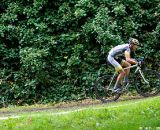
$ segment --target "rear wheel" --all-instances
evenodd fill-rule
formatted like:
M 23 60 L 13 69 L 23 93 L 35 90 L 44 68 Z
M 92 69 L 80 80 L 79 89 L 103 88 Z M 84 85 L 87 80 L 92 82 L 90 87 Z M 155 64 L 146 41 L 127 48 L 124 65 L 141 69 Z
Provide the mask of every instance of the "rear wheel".
M 102 102 L 106 102 L 115 101 L 119 98 L 121 94 L 119 93 L 117 93 L 113 92 L 113 88 L 116 80 L 116 77 L 114 78 L 112 83 L 110 84 L 111 79 L 112 81 L 112 76 L 110 75 L 105 75 L 107 76 L 103 76 L 99 78 L 98 78 L 94 86 L 96 97 L 98 99 L 102 101 Z
M 160 90 L 160 74 L 153 70 L 149 70 L 150 69 L 146 70 L 142 70 L 143 75 L 147 82 L 146 83 L 140 75 L 138 76 L 137 77 L 135 84 L 136 82 L 136 88 L 138 93 L 143 96 L 145 97 L 154 96 L 158 94 Z

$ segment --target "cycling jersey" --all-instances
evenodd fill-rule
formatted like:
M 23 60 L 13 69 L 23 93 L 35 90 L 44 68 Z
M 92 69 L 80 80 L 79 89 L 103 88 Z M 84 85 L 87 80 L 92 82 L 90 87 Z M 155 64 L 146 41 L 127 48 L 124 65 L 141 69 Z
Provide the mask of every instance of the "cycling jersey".
M 127 51 L 130 53 L 131 51 L 129 45 L 130 44 L 121 44 L 123 45 L 119 45 L 111 49 L 111 52 L 110 50 L 109 54 L 107 58 L 110 63 L 115 67 L 116 71 L 122 70 L 123 69 L 121 65 L 122 64 L 124 63 L 122 63 L 125 59 L 124 52 Z
M 130 49 L 129 44 L 121 44 L 123 45 L 119 45 L 111 49 L 111 52 L 110 50 L 109 55 L 115 58 L 115 57 L 124 55 L 124 52 L 127 51 L 130 53 L 131 50 Z

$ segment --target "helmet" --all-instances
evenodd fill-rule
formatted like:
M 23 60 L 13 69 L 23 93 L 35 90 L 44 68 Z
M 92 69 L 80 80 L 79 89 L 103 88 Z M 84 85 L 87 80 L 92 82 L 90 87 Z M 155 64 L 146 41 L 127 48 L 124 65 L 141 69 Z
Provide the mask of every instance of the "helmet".
M 134 38 L 130 38 L 128 42 L 130 44 L 132 44 L 139 45 L 139 41 L 138 40 Z

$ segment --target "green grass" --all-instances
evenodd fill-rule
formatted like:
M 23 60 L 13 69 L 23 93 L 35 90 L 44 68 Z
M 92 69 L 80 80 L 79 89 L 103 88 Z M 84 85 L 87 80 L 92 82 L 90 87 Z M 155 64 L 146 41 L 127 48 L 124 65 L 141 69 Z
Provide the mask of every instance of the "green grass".
M 80 109 L 75 110 L 71 110 L 67 113 L 58 113 L 54 111 L 47 111 L 43 112 L 31 113 L 20 114 L 21 117 L 16 119 L 1 120 L 0 123 L 0 130 L 10 129 L 17 130 L 160 130 L 160 97 L 155 97 L 151 98 L 129 101 L 117 102 L 103 105 L 99 105 L 87 107 Z M 65 111 L 63 110 L 63 112 L 67 112 Z

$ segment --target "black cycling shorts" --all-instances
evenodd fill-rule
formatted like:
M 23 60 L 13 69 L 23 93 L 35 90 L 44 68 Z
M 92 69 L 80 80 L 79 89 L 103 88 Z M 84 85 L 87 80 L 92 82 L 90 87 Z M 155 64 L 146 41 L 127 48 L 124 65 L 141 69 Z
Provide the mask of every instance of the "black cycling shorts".
M 123 56 L 118 56 L 114 58 L 120 65 L 122 61 L 127 59 Z

